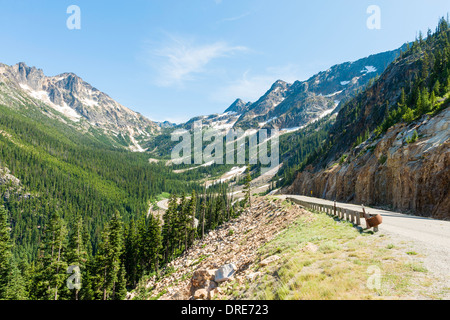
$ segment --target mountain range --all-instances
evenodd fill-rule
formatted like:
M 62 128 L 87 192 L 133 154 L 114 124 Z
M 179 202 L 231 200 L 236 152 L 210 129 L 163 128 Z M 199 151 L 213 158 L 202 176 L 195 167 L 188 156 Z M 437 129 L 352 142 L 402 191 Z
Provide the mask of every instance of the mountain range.
M 94 131 L 106 137 L 113 146 L 126 148 L 132 151 L 145 152 L 159 134 L 168 134 L 176 128 L 191 128 L 194 121 L 202 119 L 203 125 L 225 130 L 233 128 L 252 129 L 264 128 L 297 129 L 339 110 L 340 105 L 355 95 L 357 91 L 362 89 L 386 68 L 398 55 L 402 48 L 395 50 L 373 55 L 356 61 L 336 65 L 325 71 L 317 74 L 305 81 L 296 81 L 292 85 L 282 80 L 276 81 L 266 93 L 255 102 L 244 102 L 239 98 L 221 114 L 214 114 L 207 116 L 199 116 L 179 125 L 168 122 L 154 122 L 122 105 L 88 83 L 73 73 L 64 73 L 54 76 L 46 76 L 42 70 L 35 67 L 30 67 L 22 62 L 12 66 L 0 64 L 0 102 L 12 108 L 19 108 L 25 101 L 30 106 L 49 116 L 87 133 Z
M 42 70 L 35 67 L 29 67 L 24 63 L 19 63 L 13 66 L 0 64 L 0 102 L 13 107 L 19 105 L 25 101 L 44 112 L 50 117 L 55 117 L 68 124 L 86 131 L 92 128 L 99 129 L 114 140 L 125 139 L 127 147 L 134 151 L 143 151 L 135 139 L 142 140 L 158 132 L 160 126 L 141 115 L 123 106 L 104 93 L 87 83 L 73 73 L 64 73 L 53 77 L 46 76 Z
M 352 62 L 347 62 L 333 66 L 327 70 L 319 73 L 304 81 L 296 81 L 291 84 L 281 80 L 276 81 L 267 92 L 255 102 L 248 102 L 238 99 L 221 114 L 215 114 L 208 116 L 195 117 L 180 126 L 189 127 L 195 120 L 202 120 L 203 124 L 220 129 L 232 128 L 232 127 L 245 129 L 270 128 L 285 129 L 300 128 L 329 114 L 339 111 L 339 107 L 354 96 L 357 92 L 365 87 L 379 75 L 383 73 L 385 69 L 406 47 L 405 45 L 398 49 L 377 54 Z

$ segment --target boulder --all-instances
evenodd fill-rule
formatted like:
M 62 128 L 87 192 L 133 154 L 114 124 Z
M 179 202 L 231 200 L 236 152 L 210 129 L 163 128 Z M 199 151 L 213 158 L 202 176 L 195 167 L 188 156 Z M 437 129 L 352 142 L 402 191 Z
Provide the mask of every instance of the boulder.
M 307 243 L 301 250 L 301 251 L 306 252 L 306 251 L 313 252 L 313 253 L 318 251 L 319 247 L 316 245 L 312 243 Z
M 271 256 L 265 259 L 258 264 L 263 267 L 268 265 L 273 262 L 281 258 L 277 255 L 272 255 L 274 256 Z
M 235 273 L 237 269 L 235 265 L 232 263 L 224 265 L 217 270 L 216 269 L 215 276 L 215 282 L 219 283 L 227 281 L 231 279 Z
M 215 276 L 215 274 L 213 270 L 201 269 L 194 271 L 191 281 L 192 286 L 195 288 L 203 288 L 207 286 L 208 284 L 207 282 L 211 280 L 212 281 L 214 280 Z
M 196 290 L 193 297 L 195 298 L 193 299 L 204 299 L 204 300 L 208 298 L 208 291 L 205 289 L 200 289 Z
M 218 287 L 214 289 L 209 291 L 208 294 L 208 299 L 211 300 L 216 296 L 221 293 L 221 291 L 219 287 Z
M 246 280 L 248 281 L 252 281 L 256 279 L 256 278 L 260 276 L 261 273 L 257 272 L 255 273 L 251 273 L 246 276 Z

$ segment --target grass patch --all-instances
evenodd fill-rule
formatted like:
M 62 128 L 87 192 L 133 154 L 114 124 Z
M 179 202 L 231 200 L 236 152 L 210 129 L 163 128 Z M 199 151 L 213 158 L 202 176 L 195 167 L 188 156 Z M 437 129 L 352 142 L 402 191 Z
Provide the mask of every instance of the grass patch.
M 427 269 L 420 264 L 419 263 L 409 262 L 411 263 L 407 263 L 405 266 L 412 271 L 417 272 L 423 272 L 423 273 L 427 272 Z
M 425 268 L 418 263 L 408 262 L 400 257 L 400 249 L 391 244 L 386 245 L 378 235 L 372 235 L 362 234 L 349 223 L 334 220 L 323 213 L 302 216 L 279 236 L 261 248 L 258 253 L 261 258 L 276 253 L 282 257 L 277 263 L 257 269 L 265 274 L 249 286 L 243 287 L 244 292 L 234 293 L 234 297 L 240 296 L 244 299 L 291 300 L 367 299 L 399 298 L 407 296 L 416 284 L 413 280 L 415 272 L 426 272 Z M 373 275 L 370 270 L 379 270 L 380 286 L 375 288 L 367 285 Z

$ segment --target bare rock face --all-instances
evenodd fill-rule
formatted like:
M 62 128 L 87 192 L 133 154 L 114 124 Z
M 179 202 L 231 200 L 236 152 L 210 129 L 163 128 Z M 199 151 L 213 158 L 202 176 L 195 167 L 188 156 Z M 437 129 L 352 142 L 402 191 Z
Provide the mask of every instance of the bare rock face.
M 450 110 L 447 108 L 431 119 L 423 118 L 419 121 L 409 125 L 399 124 L 390 129 L 381 140 L 375 142 L 363 150 L 353 150 L 347 161 L 341 164 L 336 163 L 325 170 L 315 171 L 310 167 L 299 174 L 288 192 L 294 194 L 313 195 L 327 199 L 351 202 L 369 205 L 381 205 L 388 206 L 392 209 L 440 219 L 450 219 L 450 195 L 448 191 L 450 180 Z M 419 139 L 414 142 L 408 141 L 416 130 Z

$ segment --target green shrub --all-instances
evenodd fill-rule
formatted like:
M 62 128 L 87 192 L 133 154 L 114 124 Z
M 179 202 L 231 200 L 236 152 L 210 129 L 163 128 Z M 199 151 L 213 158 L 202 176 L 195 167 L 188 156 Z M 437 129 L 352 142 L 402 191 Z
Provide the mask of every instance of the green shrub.
M 379 159 L 379 163 L 382 165 L 383 165 L 385 164 L 387 160 L 387 156 L 386 155 L 382 155 Z
M 416 142 L 418 139 L 418 134 L 416 130 L 415 130 L 412 136 L 411 137 L 406 139 L 406 142 L 409 144 Z

